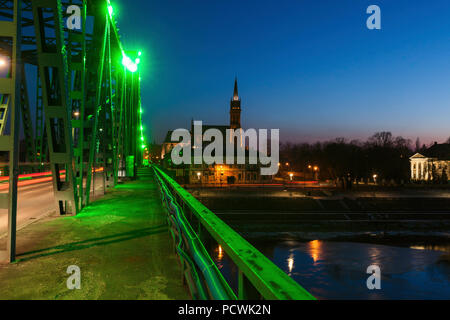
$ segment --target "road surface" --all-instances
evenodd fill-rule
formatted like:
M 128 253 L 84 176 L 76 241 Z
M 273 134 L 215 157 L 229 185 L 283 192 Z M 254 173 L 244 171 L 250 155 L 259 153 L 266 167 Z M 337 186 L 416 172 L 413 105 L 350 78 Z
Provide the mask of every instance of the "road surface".
M 37 179 L 21 181 L 20 180 L 18 190 L 18 203 L 17 230 L 39 219 L 53 213 L 56 213 L 56 204 L 54 198 L 51 177 Z M 0 209 L 0 238 L 6 235 L 8 223 L 8 217 L 7 210 Z M 103 190 L 102 179 L 100 175 L 96 179 L 96 194 L 100 194 Z M 8 184 L 0 184 L 0 192 L 5 192 L 8 188 Z

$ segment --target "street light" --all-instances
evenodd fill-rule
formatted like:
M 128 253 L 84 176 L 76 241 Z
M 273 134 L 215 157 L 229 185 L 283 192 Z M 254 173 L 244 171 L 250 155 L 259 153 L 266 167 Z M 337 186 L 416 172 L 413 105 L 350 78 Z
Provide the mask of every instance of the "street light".
M 201 176 L 201 174 L 202 173 L 198 172 L 197 173 L 198 180 L 200 180 Z
M 290 181 L 294 180 L 293 179 L 293 173 L 291 173 L 289 174 L 290 178 Z
M 111 4 L 109 2 L 108 7 L 108 12 L 111 18 L 112 18 L 114 14 L 114 10 Z
M 133 73 L 137 71 L 138 69 L 138 65 L 140 64 L 141 60 L 142 59 L 138 58 L 134 61 L 133 61 L 125 54 L 123 54 L 122 63 L 122 65 L 126 67 L 129 71 Z

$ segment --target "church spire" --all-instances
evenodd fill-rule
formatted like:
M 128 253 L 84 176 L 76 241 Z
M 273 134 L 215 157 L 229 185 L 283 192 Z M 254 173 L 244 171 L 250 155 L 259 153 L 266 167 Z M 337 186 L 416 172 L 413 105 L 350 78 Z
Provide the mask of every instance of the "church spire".
M 238 89 L 237 77 L 235 77 L 234 91 L 233 100 L 235 101 L 239 100 Z
M 230 128 L 234 129 L 239 128 L 241 128 L 241 101 L 238 94 L 238 89 L 237 78 L 236 76 L 235 80 L 233 97 L 230 103 Z

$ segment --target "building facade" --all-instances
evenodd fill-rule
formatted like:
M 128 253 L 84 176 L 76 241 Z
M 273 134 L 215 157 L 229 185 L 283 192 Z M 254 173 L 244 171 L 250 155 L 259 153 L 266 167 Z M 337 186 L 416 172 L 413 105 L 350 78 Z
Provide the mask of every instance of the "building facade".
M 450 173 L 450 144 L 439 144 L 435 143 L 434 145 L 421 153 L 417 153 L 410 158 L 411 172 L 411 180 L 414 182 L 445 182 L 449 181 Z

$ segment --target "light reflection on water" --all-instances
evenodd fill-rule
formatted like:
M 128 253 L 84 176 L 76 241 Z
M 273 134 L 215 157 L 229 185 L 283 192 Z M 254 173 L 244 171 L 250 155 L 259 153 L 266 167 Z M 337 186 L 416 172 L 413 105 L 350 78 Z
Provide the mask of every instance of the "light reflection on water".
M 219 269 L 223 268 L 223 264 L 224 254 L 223 249 L 220 244 L 215 248 L 215 252 L 214 256 L 216 264 L 217 265 Z
M 311 256 L 313 260 L 314 264 L 319 260 L 320 260 L 321 256 L 320 254 L 321 252 L 321 248 L 322 242 L 318 240 L 314 240 L 309 242 L 308 243 L 308 247 L 309 253 Z
M 292 271 L 294 268 L 294 255 L 292 252 L 287 260 L 288 268 L 288 274 L 291 275 Z
M 431 250 L 425 246 L 412 246 L 408 248 L 364 243 L 344 242 L 336 242 L 316 240 L 307 242 L 287 241 L 275 243 L 271 242 L 254 240 L 252 244 L 295 280 L 316 297 L 320 299 L 450 299 L 450 266 L 448 255 L 450 251 L 450 247 L 440 246 L 441 251 Z M 216 248 L 215 260 L 226 278 L 232 278 L 236 273 L 236 268 L 230 264 L 229 260 L 221 248 Z M 370 275 L 366 271 L 369 265 L 378 265 L 381 270 L 381 290 L 368 290 L 366 284 L 366 280 Z

